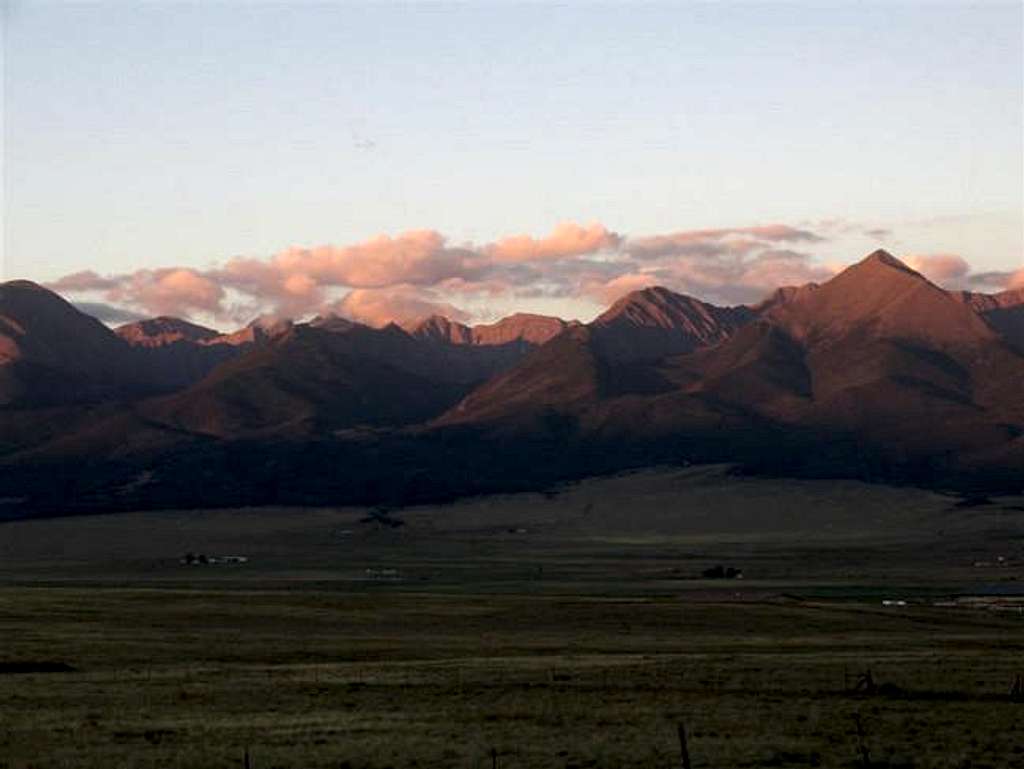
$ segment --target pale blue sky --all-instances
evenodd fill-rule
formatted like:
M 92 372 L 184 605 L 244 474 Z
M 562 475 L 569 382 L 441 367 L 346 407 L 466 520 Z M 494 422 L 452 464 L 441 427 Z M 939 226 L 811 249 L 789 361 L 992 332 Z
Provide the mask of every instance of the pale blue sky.
M 1022 248 L 1022 6 L 1020 2 L 924 3 L 506 4 L 43 3 L 11 2 L 5 14 L 5 255 L 0 276 L 48 280 L 86 268 L 109 274 L 144 267 L 215 265 L 232 256 L 266 257 L 290 245 L 343 244 L 417 228 L 433 228 L 455 240 L 485 242 L 511 233 L 545 234 L 560 220 L 599 221 L 613 231 L 638 236 L 698 228 L 840 219 L 892 230 L 909 250 L 958 252 L 979 270 L 1020 268 Z M 815 252 L 822 260 L 853 258 L 843 250 L 862 244 L 833 239 Z

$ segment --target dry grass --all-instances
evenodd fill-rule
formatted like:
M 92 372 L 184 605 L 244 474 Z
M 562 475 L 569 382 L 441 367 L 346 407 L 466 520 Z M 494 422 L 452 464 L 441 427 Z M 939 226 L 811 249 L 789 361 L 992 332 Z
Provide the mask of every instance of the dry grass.
M 644 474 L 574 486 L 559 495 L 481 499 L 446 508 L 405 511 L 400 529 L 357 523 L 366 511 L 234 511 L 59 520 L 1 526 L 0 661 L 64 661 L 74 672 L 0 675 L 0 768 L 239 767 L 248 746 L 258 768 L 490 767 L 493 747 L 500 767 L 678 767 L 675 723 L 686 720 L 695 767 L 855 767 L 859 758 L 853 715 L 861 714 L 875 766 L 939 769 L 1024 767 L 1023 705 L 1006 696 L 1024 653 L 1024 618 L 1017 614 L 932 606 L 932 597 L 1018 576 L 1021 530 L 1012 499 L 964 511 L 938 495 L 909 490 L 729 479 L 703 470 L 680 474 Z M 232 567 L 185 567 L 176 562 L 183 550 L 248 554 L 252 562 Z M 720 561 L 741 565 L 750 578 L 742 582 L 693 580 L 702 567 Z M 867 697 L 846 692 L 844 674 L 870 669 L 884 691 Z M 1010 566 L 976 569 L 972 561 L 1006 554 Z M 367 578 L 366 569 L 398 568 L 398 580 Z M 906 608 L 883 608 L 881 596 L 909 597 Z

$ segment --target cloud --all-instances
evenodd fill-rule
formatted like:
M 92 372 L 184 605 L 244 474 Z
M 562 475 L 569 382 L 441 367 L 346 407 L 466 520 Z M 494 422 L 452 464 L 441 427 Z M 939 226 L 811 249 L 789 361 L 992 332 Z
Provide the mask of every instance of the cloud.
M 909 266 L 921 273 L 934 282 L 940 284 L 963 280 L 970 272 L 970 266 L 961 256 L 954 254 L 921 254 L 905 256 L 904 260 Z
M 470 321 L 470 315 L 446 302 L 440 300 L 431 292 L 424 292 L 416 287 L 407 285 L 394 287 L 387 289 L 353 289 L 344 298 L 327 309 L 345 317 L 373 326 L 379 327 L 392 323 L 405 324 L 417 321 L 436 314 L 458 321 Z
M 779 287 L 823 282 L 834 275 L 834 269 L 816 264 L 811 255 L 787 250 L 767 250 L 749 258 L 716 261 L 678 259 L 664 265 L 659 272 L 664 276 L 664 284 L 670 288 L 713 303 L 730 304 L 755 303 Z
M 910 255 L 904 258 L 907 264 L 923 274 L 934 282 L 947 288 L 969 288 L 986 292 L 998 292 L 1004 290 L 1024 288 L 1024 268 L 1013 271 L 989 271 L 977 273 L 972 272 L 970 264 L 962 257 L 956 254 L 932 254 L 928 255 Z
M 1006 289 L 1020 287 L 1024 270 L 1015 272 L 1001 271 L 990 271 L 979 273 L 973 273 L 968 276 L 967 281 L 972 288 L 997 291 Z M 1016 279 L 1018 285 L 1013 285 Z
M 822 242 L 824 238 L 810 231 L 796 228 L 782 224 L 769 224 L 771 225 L 748 227 L 735 230 L 737 234 L 749 235 L 760 239 L 775 242 Z
M 583 226 L 568 222 L 557 225 L 545 238 L 516 235 L 483 245 L 451 246 L 440 232 L 428 229 L 409 231 L 396 236 L 381 235 L 355 244 L 289 248 L 267 259 L 239 257 L 202 272 L 189 268 L 146 269 L 122 275 L 102 276 L 90 270 L 65 276 L 51 285 L 57 290 L 77 294 L 98 294 L 109 300 L 152 314 L 187 315 L 198 312 L 221 318 L 255 310 L 300 318 L 331 303 L 332 295 L 344 290 L 369 290 L 405 286 L 458 288 L 462 293 L 487 292 L 493 295 L 507 294 L 520 287 L 544 282 L 544 272 L 533 263 L 548 264 L 617 248 L 622 239 L 599 223 Z M 372 294 L 352 294 L 351 305 L 369 298 Z M 229 296 L 238 301 L 230 305 Z
M 50 286 L 85 301 L 102 301 L 134 312 L 229 319 L 241 322 L 263 313 L 300 319 L 330 308 L 372 324 L 409 320 L 438 312 L 464 318 L 460 305 L 493 315 L 494 306 L 515 300 L 562 299 L 609 302 L 631 290 L 657 284 L 713 302 L 730 304 L 756 302 L 779 286 L 826 281 L 836 270 L 822 265 L 814 246 L 826 239 L 811 229 L 779 223 L 726 228 L 685 230 L 628 238 L 599 223 L 583 225 L 565 221 L 544 236 L 512 235 L 489 242 L 452 244 L 438 230 L 418 229 L 392 236 L 382 235 L 355 243 L 290 248 L 266 258 L 237 257 L 205 270 L 177 266 L 104 276 L 89 270 L 67 275 Z M 921 256 L 921 268 L 930 274 L 974 281 L 959 256 L 935 254 Z
M 893 234 L 893 230 L 887 227 L 877 226 L 848 219 L 834 217 L 805 222 L 804 225 L 811 228 L 819 233 L 824 233 L 830 238 L 849 236 L 860 238 L 867 238 L 874 241 L 881 241 L 888 240 Z
M 750 227 L 690 230 L 632 239 L 627 242 L 626 248 L 634 257 L 649 259 L 674 255 L 687 256 L 701 256 L 710 258 L 728 255 L 741 256 L 761 248 L 780 243 L 813 243 L 823 241 L 822 237 L 808 230 L 795 228 L 784 224 L 770 224 Z
M 145 269 L 123 275 L 101 276 L 92 271 L 74 273 L 47 284 L 50 289 L 63 293 L 98 295 L 118 307 L 87 300 L 75 301 L 78 306 L 91 306 L 97 311 L 112 312 L 111 320 L 116 320 L 116 314 L 130 314 L 132 319 L 156 315 L 188 316 L 194 312 L 221 315 L 225 289 L 218 281 L 193 269 L 179 268 Z
M 498 262 L 528 262 L 544 260 L 558 260 L 616 248 L 622 239 L 619 235 L 610 231 L 603 224 L 595 223 L 585 226 L 570 222 L 564 222 L 557 225 L 547 237 L 537 239 L 527 235 L 518 235 L 504 238 L 486 247 L 484 252 Z
M 480 270 L 480 255 L 468 249 L 447 248 L 444 236 L 432 230 L 415 230 L 393 237 L 382 235 L 361 243 L 341 247 L 328 245 L 311 249 L 292 248 L 272 258 L 270 266 L 284 278 L 300 275 L 308 277 L 318 285 L 348 286 L 356 288 L 377 288 L 397 284 L 430 285 L 451 277 L 469 277 Z
M 788 250 L 769 250 L 744 263 L 742 270 L 736 277 L 736 284 L 749 290 L 747 296 L 753 298 L 762 297 L 780 287 L 804 285 L 808 283 L 821 283 L 833 277 L 836 272 L 835 268 L 815 264 L 811 255 Z
M 114 302 L 138 306 L 158 315 L 187 315 L 194 311 L 219 314 L 225 293 L 224 288 L 214 280 L 188 268 L 168 268 L 155 270 L 142 270 L 134 273 L 107 292 L 107 297 Z
M 119 284 L 119 278 L 102 277 L 92 270 L 86 270 L 64 276 L 56 281 L 47 284 L 47 287 L 56 292 L 78 292 L 111 290 Z
M 136 312 L 100 302 L 75 302 L 74 306 L 82 312 L 95 318 L 108 325 L 118 325 L 143 320 L 145 316 Z

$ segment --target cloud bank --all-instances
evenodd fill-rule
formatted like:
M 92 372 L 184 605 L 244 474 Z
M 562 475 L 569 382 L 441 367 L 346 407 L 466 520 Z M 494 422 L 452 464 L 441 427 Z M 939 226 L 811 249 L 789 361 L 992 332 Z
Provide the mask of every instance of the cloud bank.
M 375 325 L 410 321 L 437 313 L 462 321 L 472 318 L 458 306 L 482 307 L 490 303 L 534 298 L 575 300 L 605 305 L 631 291 L 656 284 L 720 304 L 755 303 L 778 287 L 825 281 L 844 265 L 823 265 L 818 251 L 836 229 L 835 224 L 793 226 L 775 223 L 728 228 L 685 230 L 632 237 L 614 231 L 600 223 L 562 222 L 546 235 L 514 234 L 486 243 L 452 243 L 437 230 L 424 229 L 374 237 L 361 242 L 290 248 L 266 258 L 238 257 L 206 270 L 177 266 L 104 276 L 92 271 L 75 272 L 51 283 L 49 287 L 83 301 L 102 302 L 132 314 L 196 316 L 241 323 L 260 313 L 299 318 L 332 312 Z M 910 265 L 938 283 L 998 289 L 1024 285 L 1024 272 L 974 274 L 965 260 L 957 254 L 922 254 L 905 257 Z

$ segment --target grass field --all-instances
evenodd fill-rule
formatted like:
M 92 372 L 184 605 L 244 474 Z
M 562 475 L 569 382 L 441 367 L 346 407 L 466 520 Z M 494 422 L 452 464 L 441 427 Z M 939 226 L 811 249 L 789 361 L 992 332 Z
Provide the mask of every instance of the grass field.
M 1024 582 L 1024 512 L 1020 498 L 968 505 L 940 494 L 843 482 L 795 482 L 731 477 L 720 468 L 694 468 L 589 481 L 552 493 L 471 500 L 444 507 L 370 514 L 365 510 L 259 510 L 159 513 L 7 523 L 0 530 L 0 767 L 241 767 L 246 749 L 254 767 L 679 767 L 676 724 L 685 722 L 693 767 L 862 767 L 865 748 L 874 767 L 1024 768 L 1024 705 L 1007 696 L 1015 676 L 1024 673 L 1024 618 L 1011 603 L 1000 611 L 954 600 L 957 595 L 1014 594 Z M 246 563 L 186 565 L 178 561 L 185 552 L 245 556 Z M 701 580 L 701 571 L 718 563 L 743 569 L 744 580 Z M 870 670 L 877 689 L 871 693 L 851 691 L 858 675 Z M 68 665 L 64 672 L 29 672 L 43 662 Z M 882 606 L 883 599 L 907 601 L 907 606 Z

